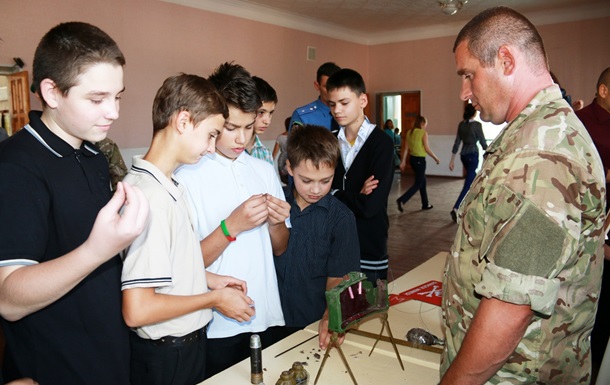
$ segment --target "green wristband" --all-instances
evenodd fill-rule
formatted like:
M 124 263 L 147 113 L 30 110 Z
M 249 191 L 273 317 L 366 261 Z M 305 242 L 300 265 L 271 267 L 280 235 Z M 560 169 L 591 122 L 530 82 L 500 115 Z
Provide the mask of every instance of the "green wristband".
M 226 226 L 225 220 L 222 220 L 220 224 L 222 232 L 229 241 L 230 242 L 232 242 L 236 240 L 236 238 L 231 236 Z

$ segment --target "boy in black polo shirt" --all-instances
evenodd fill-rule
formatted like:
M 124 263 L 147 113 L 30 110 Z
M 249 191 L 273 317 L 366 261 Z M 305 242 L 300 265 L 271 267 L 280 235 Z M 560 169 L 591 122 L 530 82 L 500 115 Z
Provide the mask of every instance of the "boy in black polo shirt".
M 104 139 L 113 121 L 118 118 L 119 100 L 124 89 L 123 74 L 124 57 L 115 42 L 99 28 L 85 23 L 73 22 L 57 25 L 43 37 L 35 52 L 33 67 L 33 88 L 43 104 L 43 112 L 33 111 L 29 114 L 30 123 L 19 132 L 0 144 L 0 232 L 0 312 L 7 345 L 5 361 L 12 364 L 3 368 L 5 381 L 28 376 L 42 384 L 129 384 L 129 347 L 128 330 L 122 319 L 120 283 L 121 261 L 118 252 L 124 248 L 142 231 L 148 215 L 148 203 L 139 190 L 122 183 L 118 184 L 116 194 L 111 198 L 108 164 L 104 157 L 92 143 Z
M 281 301 L 286 327 L 276 331 L 282 337 L 298 330 L 322 318 L 319 327 L 319 342 L 321 348 L 325 348 L 329 342 L 327 308 L 325 292 L 339 284 L 347 273 L 359 270 L 360 255 L 355 217 L 350 209 L 329 193 L 339 156 L 339 147 L 336 137 L 323 126 L 308 125 L 294 127 L 288 136 L 287 147 L 287 171 L 293 177 L 286 200 L 291 204 L 290 214 L 291 230 L 287 250 L 282 254 L 274 258 Z

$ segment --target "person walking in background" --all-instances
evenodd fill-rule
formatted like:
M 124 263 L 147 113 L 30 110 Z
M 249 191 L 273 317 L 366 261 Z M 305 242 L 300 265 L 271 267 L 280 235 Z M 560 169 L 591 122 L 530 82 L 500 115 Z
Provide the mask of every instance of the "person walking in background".
M 466 171 L 466 177 L 463 188 L 450 214 L 453 221 L 457 223 L 457 210 L 464 197 L 468 191 L 475 177 L 479 159 L 479 154 L 477 141 L 485 151 L 487 146 L 480 122 L 473 120 L 476 114 L 476 110 L 473 105 L 469 103 L 465 107 L 463 117 L 463 121 L 459 122 L 456 138 L 453 146 L 451 159 L 449 165 L 449 170 L 454 171 L 454 161 L 461 142 L 464 142 L 460 154 L 461 161 Z
M 383 129 L 386 134 L 394 141 L 394 125 L 392 120 L 391 119 L 387 119 L 384 124 Z
M 393 149 L 394 157 L 394 161 L 395 167 L 399 167 L 400 163 L 400 158 L 398 154 L 395 149 L 397 141 L 394 125 L 392 120 L 391 119 L 387 119 L 383 127 L 383 131 L 391 138 L 394 145 L 394 151 Z M 398 140 L 400 144 L 400 137 L 398 137 Z
M 413 185 L 401 196 L 396 201 L 399 212 L 403 212 L 402 206 L 419 190 L 422 203 L 422 210 L 428 210 L 434 207 L 429 203 L 426 188 L 426 180 L 425 176 L 426 164 L 426 154 L 430 155 L 438 165 L 440 160 L 429 147 L 428 140 L 428 135 L 425 129 L 427 125 L 426 117 L 419 116 L 415 119 L 414 126 L 406 134 L 406 146 L 400 166 L 401 172 L 405 171 L 407 155 L 410 154 L 410 163 L 415 175 L 415 180 Z

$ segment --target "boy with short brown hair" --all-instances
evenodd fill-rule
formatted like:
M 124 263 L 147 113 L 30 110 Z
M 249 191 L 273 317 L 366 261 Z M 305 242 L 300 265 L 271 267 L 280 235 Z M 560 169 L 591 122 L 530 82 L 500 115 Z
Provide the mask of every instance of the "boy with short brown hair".
M 327 308 L 325 292 L 341 282 L 344 275 L 352 271 L 359 271 L 359 248 L 355 217 L 347 207 L 329 193 L 339 156 L 339 145 L 334 135 L 326 127 L 311 125 L 293 127 L 288 137 L 287 148 L 287 171 L 293 178 L 286 198 L 290 205 L 291 234 L 286 252 L 275 258 L 275 262 L 284 316 L 286 323 L 284 335 L 294 332 L 322 318 L 319 328 L 319 340 L 321 348 L 325 348 L 329 342 Z
M 204 380 L 205 374 L 206 333 L 205 327 L 212 317 L 212 308 L 231 318 L 246 322 L 254 315 L 253 302 L 246 295 L 246 282 L 230 277 L 206 272 L 198 237 L 194 230 L 192 204 L 185 189 L 174 177 L 173 172 L 179 165 L 197 163 L 206 153 L 215 151 L 215 139 L 221 132 L 228 113 L 224 100 L 211 83 L 199 76 L 182 74 L 166 79 L 155 98 L 153 108 L 153 140 L 146 155 L 134 157 L 132 167 L 125 180 L 140 187 L 151 203 L 151 215 L 146 229 L 126 250 L 122 279 L 123 299 L 123 314 L 128 325 L 135 331 L 131 333 L 131 385 L 195 384 Z

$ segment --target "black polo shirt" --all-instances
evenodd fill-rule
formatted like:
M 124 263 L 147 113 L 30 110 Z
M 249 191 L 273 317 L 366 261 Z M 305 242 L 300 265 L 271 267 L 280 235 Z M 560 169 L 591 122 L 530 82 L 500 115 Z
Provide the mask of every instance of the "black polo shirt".
M 111 196 L 107 161 L 93 144 L 85 142 L 76 150 L 49 130 L 40 120 L 41 112 L 30 112 L 30 125 L 0 144 L 0 266 L 37 264 L 57 258 L 79 247 L 88 237 L 99 210 L 107 203 Z M 122 319 L 120 281 L 122 264 L 120 258 L 116 256 L 95 270 L 72 290 L 54 303 L 16 322 L 1 321 L 7 342 L 4 375 L 6 382 L 18 377 L 32 377 L 41 384 L 129 384 L 129 347 L 128 330 Z

